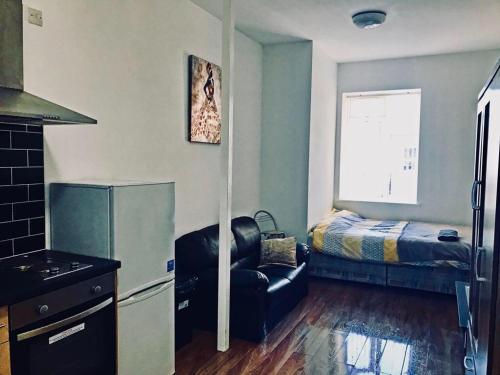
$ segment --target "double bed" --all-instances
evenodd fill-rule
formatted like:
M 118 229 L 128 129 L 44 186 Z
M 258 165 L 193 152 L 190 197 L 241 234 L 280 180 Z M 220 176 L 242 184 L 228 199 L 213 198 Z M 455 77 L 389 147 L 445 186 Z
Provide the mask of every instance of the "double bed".
M 319 223 L 309 231 L 309 243 L 313 250 L 309 270 L 310 274 L 316 276 L 394 286 L 451 294 L 455 294 L 455 281 L 467 281 L 470 265 L 470 228 L 462 226 L 387 220 L 370 220 L 350 211 L 334 209 Z M 441 229 L 456 229 L 461 237 L 455 242 L 439 241 L 438 234 Z

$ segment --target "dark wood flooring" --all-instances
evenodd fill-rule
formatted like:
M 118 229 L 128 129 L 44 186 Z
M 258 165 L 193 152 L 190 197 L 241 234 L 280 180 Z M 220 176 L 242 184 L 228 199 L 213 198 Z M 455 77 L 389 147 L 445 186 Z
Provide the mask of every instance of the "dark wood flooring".
M 458 325 L 455 297 L 395 288 L 388 288 L 330 280 L 312 279 L 308 296 L 274 328 L 262 343 L 256 344 L 232 338 L 230 349 L 225 353 L 216 351 L 216 334 L 197 331 L 192 342 L 176 353 L 176 374 L 357 374 L 378 374 L 382 375 L 421 374 L 432 375 L 463 374 L 462 364 L 463 354 L 463 335 Z

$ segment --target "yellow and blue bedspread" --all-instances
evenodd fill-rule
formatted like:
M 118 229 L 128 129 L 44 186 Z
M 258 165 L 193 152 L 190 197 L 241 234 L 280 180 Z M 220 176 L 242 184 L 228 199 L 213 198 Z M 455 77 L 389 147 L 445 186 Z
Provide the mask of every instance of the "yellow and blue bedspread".
M 397 242 L 408 222 L 404 221 L 385 221 L 365 219 L 358 215 L 346 210 L 334 210 L 329 213 L 326 218 L 313 229 L 313 247 L 321 252 L 342 257 L 375 261 L 382 262 L 399 262 Z
M 429 224 L 404 221 L 366 219 L 355 213 L 345 210 L 339 210 L 333 209 L 322 221 L 312 228 L 310 233 L 313 250 L 329 255 L 345 258 L 386 263 L 405 263 L 419 265 L 451 266 L 462 268 L 468 268 L 470 253 L 470 246 L 466 241 L 450 242 L 442 242 L 437 239 L 438 226 Z

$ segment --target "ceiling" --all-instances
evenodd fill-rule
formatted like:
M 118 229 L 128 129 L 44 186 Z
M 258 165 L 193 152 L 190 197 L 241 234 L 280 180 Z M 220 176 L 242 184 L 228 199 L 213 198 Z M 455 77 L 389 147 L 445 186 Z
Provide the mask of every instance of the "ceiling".
M 500 48 L 500 0 L 233 0 L 235 7 L 235 20 L 237 29 L 253 39 L 263 44 L 268 44 L 304 40 L 312 40 L 318 43 L 331 57 L 340 62 L 356 61 L 468 51 Z M 387 22 L 377 29 L 363 30 L 355 28 L 350 17 L 360 10 L 381 9 L 387 12 Z M 222 18 L 222 0 L 191 0 L 196 4 L 220 19 Z

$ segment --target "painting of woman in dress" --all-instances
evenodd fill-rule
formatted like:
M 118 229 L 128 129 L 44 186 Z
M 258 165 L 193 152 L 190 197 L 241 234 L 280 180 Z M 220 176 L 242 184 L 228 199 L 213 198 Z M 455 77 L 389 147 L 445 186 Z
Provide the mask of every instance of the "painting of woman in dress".
M 221 68 L 214 64 L 192 55 L 189 57 L 190 73 L 190 116 L 189 141 L 196 142 L 216 144 L 220 144 L 221 140 Z

